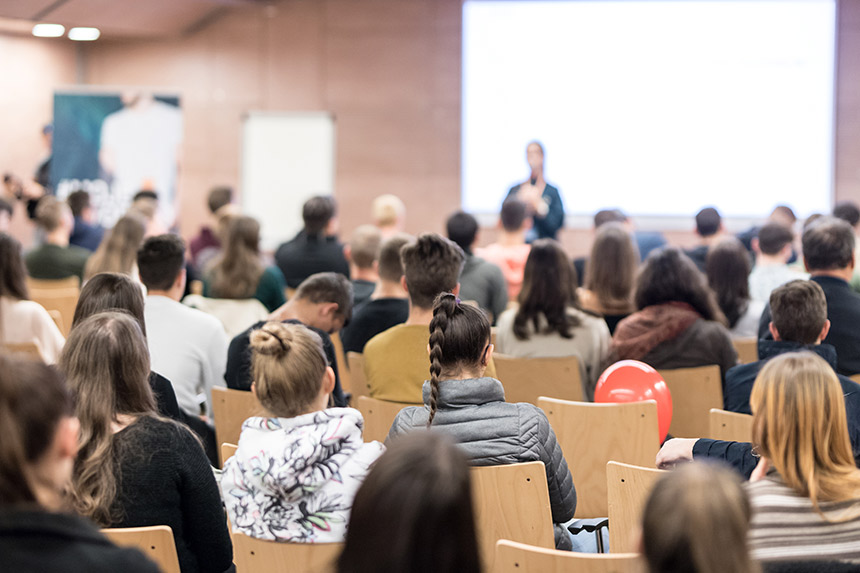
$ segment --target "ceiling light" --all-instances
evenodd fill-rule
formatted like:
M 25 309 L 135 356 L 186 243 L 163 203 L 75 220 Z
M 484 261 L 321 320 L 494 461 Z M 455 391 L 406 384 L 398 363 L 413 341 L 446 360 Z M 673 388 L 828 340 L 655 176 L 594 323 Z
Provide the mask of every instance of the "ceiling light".
M 57 24 L 40 23 L 33 26 L 32 31 L 32 35 L 39 37 L 63 37 L 65 30 L 64 26 Z
M 88 27 L 74 27 L 69 30 L 68 34 L 68 38 L 75 41 L 94 41 L 100 37 L 100 32 L 98 28 Z

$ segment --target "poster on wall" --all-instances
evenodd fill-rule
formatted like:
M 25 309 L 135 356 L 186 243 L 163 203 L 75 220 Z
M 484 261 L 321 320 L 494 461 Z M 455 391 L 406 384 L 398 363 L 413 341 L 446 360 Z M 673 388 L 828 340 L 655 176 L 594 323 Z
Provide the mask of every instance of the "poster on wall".
M 97 92 L 59 91 L 54 94 L 54 130 L 52 150 L 51 176 L 57 196 L 62 199 L 78 189 L 88 191 L 99 222 L 109 228 L 124 214 L 139 191 L 154 191 L 158 198 L 158 217 L 166 229 L 173 226 L 176 215 L 178 174 L 183 130 L 183 119 L 178 96 L 131 89 L 120 92 Z

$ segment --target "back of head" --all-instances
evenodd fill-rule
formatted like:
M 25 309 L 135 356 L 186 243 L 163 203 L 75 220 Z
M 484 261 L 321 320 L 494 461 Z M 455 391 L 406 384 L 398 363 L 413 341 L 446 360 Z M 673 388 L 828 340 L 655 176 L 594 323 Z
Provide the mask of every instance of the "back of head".
M 379 275 L 382 280 L 393 282 L 399 282 L 404 273 L 401 258 L 401 249 L 414 238 L 404 233 L 398 233 L 382 243 L 379 256 Z
M 209 272 L 211 294 L 214 298 L 235 299 L 251 298 L 255 293 L 264 270 L 259 254 L 260 224 L 255 218 L 243 215 L 238 215 L 227 218 L 222 252 L 215 261 Z
M 303 206 L 302 215 L 304 223 L 304 230 L 306 234 L 316 236 L 324 234 L 329 223 L 336 214 L 336 204 L 332 196 L 315 196 L 305 202 Z
M 157 203 L 159 199 L 157 192 L 149 189 L 144 189 L 139 191 L 133 196 L 132 201 L 134 203 L 141 201 L 152 201 Z
M 854 260 L 855 237 L 852 227 L 845 221 L 831 217 L 820 217 L 805 228 L 802 237 L 802 248 L 805 265 L 810 272 L 836 270 L 848 268 Z
M 628 220 L 626 216 L 618 209 L 603 209 L 594 214 L 593 221 L 594 228 L 597 229 L 608 223 L 626 223 Z
M 13 207 L 11 203 L 4 198 L 0 197 L 0 213 L 5 213 L 10 219 L 13 215 Z
M 732 471 L 719 465 L 693 462 L 681 466 L 663 475 L 656 483 L 645 505 L 642 525 L 643 551 L 650 573 L 751 573 L 759 569 L 750 558 L 747 537 L 751 512 L 750 505 L 739 479 Z
M 138 323 L 142 333 L 146 336 L 144 312 L 144 298 L 141 286 L 126 275 L 118 273 L 99 273 L 88 280 L 82 288 L 76 305 L 72 325 L 72 329 L 92 315 L 108 311 L 124 311 L 131 315 Z
M 372 268 L 374 262 L 378 261 L 381 242 L 381 234 L 378 228 L 372 225 L 361 225 L 354 231 L 349 244 L 352 262 L 360 269 L 367 269 Z
M 514 322 L 513 331 L 516 337 L 524 340 L 529 337 L 528 324 L 532 324 L 535 332 L 542 330 L 547 333 L 556 332 L 567 339 L 572 337 L 570 328 L 579 325 L 579 319 L 566 313 L 569 308 L 580 308 L 576 291 L 577 279 L 575 269 L 558 242 L 552 239 L 540 239 L 533 243 L 525 266 L 522 287 L 518 297 L 519 306 Z M 546 328 L 541 327 L 545 320 Z
M 733 328 L 746 311 L 750 300 L 748 279 L 751 269 L 749 253 L 740 241 L 734 237 L 729 236 L 722 239 L 710 248 L 706 260 L 706 274 L 709 285 L 716 295 L 718 304 L 727 319 L 729 328 Z
M 853 227 L 857 227 L 860 222 L 860 208 L 852 201 L 842 201 L 835 205 L 832 213 L 833 217 L 843 220 Z
M 122 272 L 130 275 L 134 268 L 138 250 L 144 238 L 146 228 L 144 220 L 134 212 L 130 212 L 119 219 L 87 262 L 85 273 L 85 279 L 99 272 Z
M 464 252 L 469 252 L 476 239 L 479 226 L 475 217 L 463 211 L 458 211 L 449 217 L 446 223 L 446 231 L 449 239 L 459 246 Z
M 317 334 L 302 325 L 268 322 L 250 333 L 250 346 L 252 353 L 252 369 L 255 391 L 260 403 L 276 417 L 293 417 L 306 412 L 319 395 L 323 377 L 328 366 L 321 339 Z
M 777 205 L 773 210 L 769 218 L 773 222 L 778 223 L 790 228 L 797 222 L 797 218 L 791 207 L 787 205 Z
M 480 567 L 468 462 L 464 455 L 447 435 L 437 432 L 413 432 L 396 440 L 376 462 L 355 496 L 344 550 L 338 559 L 338 573 L 369 573 L 379 571 L 401 571 L 415 573 L 478 573 Z
M 719 232 L 722 223 L 720 214 L 714 207 L 706 207 L 699 211 L 695 217 L 697 234 L 703 237 L 709 237 L 714 235 Z
M 81 217 L 85 209 L 91 206 L 91 201 L 89 193 L 87 191 L 79 189 L 69 194 L 66 200 L 74 217 L 77 218 Z
M 45 232 L 50 233 L 58 229 L 64 224 L 66 217 L 71 217 L 71 211 L 67 205 L 51 195 L 46 195 L 40 199 L 36 208 L 35 215 L 36 222 Z
M 185 265 L 185 243 L 180 237 L 170 234 L 166 234 L 148 238 L 139 250 L 137 256 L 137 261 L 141 280 L 148 290 L 154 290 L 165 291 L 170 290 Z
M 416 240 L 403 246 L 401 250 L 401 257 L 409 295 L 412 305 L 424 309 L 432 308 L 434 300 L 440 293 L 453 291 L 456 287 L 465 261 L 465 256 L 462 249 L 450 240 L 433 233 L 425 233 L 418 236 Z
M 726 320 L 716 301 L 716 297 L 707 284 L 705 277 L 685 254 L 676 247 L 669 247 L 653 251 L 647 258 L 637 278 L 634 296 L 635 305 L 639 311 L 647 307 L 672 302 L 687 303 L 707 320 L 714 320 L 725 324 Z
M 622 223 L 610 222 L 600 226 L 593 244 L 589 259 L 586 265 L 585 287 L 594 293 L 604 308 L 632 307 L 634 282 L 640 261 L 638 249 Z
M 792 243 L 794 239 L 794 234 L 790 228 L 782 224 L 773 222 L 768 222 L 759 229 L 758 237 L 759 250 L 766 255 L 777 255 L 788 245 Z
M 810 352 L 794 352 L 780 355 L 768 361 L 757 376 L 750 397 L 750 404 L 753 414 L 753 440 L 760 452 L 779 473 L 784 482 L 799 494 L 810 498 L 817 510 L 819 501 L 843 501 L 860 497 L 860 472 L 855 465 L 847 424 L 845 405 L 842 387 L 834 371 L 822 358 Z M 855 509 L 853 518 L 859 513 Z
M 14 237 L 0 232 L 0 296 L 21 300 L 29 299 L 26 279 L 27 273 L 21 253 L 21 245 Z
M 371 206 L 373 223 L 379 227 L 390 227 L 395 226 L 402 222 L 405 212 L 405 205 L 401 199 L 394 195 L 386 194 L 375 198 Z
M 233 189 L 228 186 L 218 186 L 211 189 L 208 195 L 207 201 L 207 205 L 211 213 L 214 214 L 221 208 L 232 203 L 233 197 Z
M 342 274 L 331 272 L 312 274 L 300 284 L 294 296 L 298 300 L 304 300 L 314 303 L 336 303 L 338 306 L 336 314 L 343 319 L 344 323 L 348 323 L 352 317 L 353 297 L 353 287 L 349 280 Z
M 502 206 L 500 214 L 500 219 L 503 229 L 507 232 L 511 233 L 519 231 L 523 228 L 525 222 L 528 215 L 528 207 L 525 202 L 514 197 L 505 200 Z
M 827 302 L 822 288 L 815 281 L 799 280 L 793 280 L 773 290 L 769 300 L 773 326 L 777 331 L 781 340 L 808 345 L 817 343 L 827 319 Z
M 22 360 L 0 353 L 0 434 L 4 437 L 0 441 L 0 508 L 17 505 L 28 505 L 36 503 L 34 476 L 29 468 L 44 457 L 51 447 L 61 419 L 74 415 L 71 396 L 58 370 L 37 361 Z

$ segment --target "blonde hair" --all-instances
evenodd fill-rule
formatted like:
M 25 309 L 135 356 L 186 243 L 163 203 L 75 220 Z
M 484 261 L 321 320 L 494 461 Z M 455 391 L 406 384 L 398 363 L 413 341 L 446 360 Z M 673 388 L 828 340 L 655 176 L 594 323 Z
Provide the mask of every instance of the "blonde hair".
M 328 364 L 321 339 L 315 332 L 300 324 L 286 324 L 278 322 L 267 322 L 260 328 L 251 332 L 250 345 L 252 352 L 252 371 L 256 394 L 261 404 L 275 416 L 287 418 L 305 413 L 318 396 Z
M 35 220 L 45 231 L 49 233 L 59 228 L 63 224 L 63 219 L 67 216 L 71 216 L 71 210 L 67 204 L 50 195 L 45 195 L 38 202 L 35 212 Z
M 840 502 L 860 497 L 860 470 L 856 467 L 849 436 L 843 391 L 840 382 L 831 367 L 821 358 L 809 352 L 786 353 L 768 361 L 755 380 L 750 399 L 753 416 L 753 440 L 762 455 L 767 458 L 786 484 L 800 494 L 809 498 L 820 514 L 819 501 Z M 834 518 L 822 515 L 827 521 L 842 521 L 856 517 L 860 509 L 852 508 L 850 517 L 844 515 Z
M 130 212 L 118 220 L 114 227 L 108 233 L 95 252 L 88 260 L 85 267 L 84 278 L 86 280 L 99 273 L 106 272 L 114 272 L 131 276 L 135 268 L 137 256 L 137 252 L 143 241 L 145 233 L 145 221 L 136 214 Z
M 405 214 L 405 205 L 399 197 L 391 194 L 386 194 L 375 198 L 372 204 L 372 216 L 374 223 L 378 226 L 391 226 L 396 224 Z
M 259 253 L 260 225 L 253 217 L 238 215 L 227 218 L 225 232 L 222 241 L 224 251 L 215 261 L 209 272 L 211 283 L 211 296 L 216 298 L 235 299 L 251 298 L 255 293 L 264 270 Z

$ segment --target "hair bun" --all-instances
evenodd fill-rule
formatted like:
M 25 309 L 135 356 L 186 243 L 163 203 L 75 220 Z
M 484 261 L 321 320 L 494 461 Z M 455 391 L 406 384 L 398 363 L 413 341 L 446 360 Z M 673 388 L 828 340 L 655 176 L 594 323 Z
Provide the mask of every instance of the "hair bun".
M 285 356 L 290 350 L 292 342 L 292 334 L 286 326 L 279 322 L 268 322 L 250 333 L 250 345 L 253 351 L 265 355 L 280 357 Z

